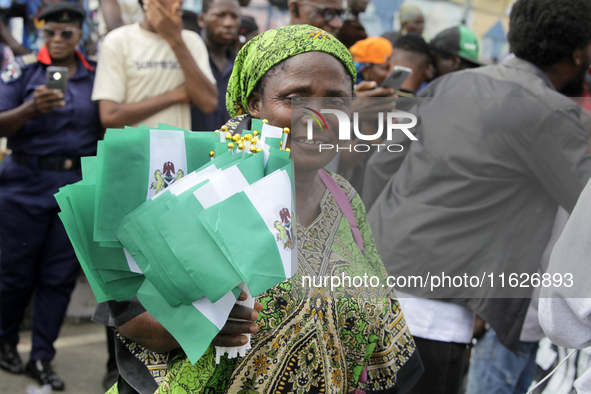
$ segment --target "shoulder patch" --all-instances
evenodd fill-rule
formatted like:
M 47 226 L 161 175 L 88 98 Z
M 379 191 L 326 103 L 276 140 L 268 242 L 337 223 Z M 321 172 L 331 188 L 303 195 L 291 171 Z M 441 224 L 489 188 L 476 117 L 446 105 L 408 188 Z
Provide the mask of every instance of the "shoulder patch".
M 7 84 L 13 82 L 17 80 L 22 76 L 22 72 L 21 68 L 17 62 L 13 61 L 6 66 L 2 71 L 0 75 L 0 79 L 1 79 L 3 83 Z
M 15 61 L 18 62 L 20 66 L 26 66 L 37 63 L 38 61 L 36 54 L 32 53 L 30 54 L 24 55 L 16 58 Z
M 33 53 L 17 57 L 5 67 L 0 75 L 0 79 L 5 83 L 10 83 L 15 81 L 19 79 L 22 75 L 23 70 L 27 69 L 36 65 L 39 61 L 36 54 Z

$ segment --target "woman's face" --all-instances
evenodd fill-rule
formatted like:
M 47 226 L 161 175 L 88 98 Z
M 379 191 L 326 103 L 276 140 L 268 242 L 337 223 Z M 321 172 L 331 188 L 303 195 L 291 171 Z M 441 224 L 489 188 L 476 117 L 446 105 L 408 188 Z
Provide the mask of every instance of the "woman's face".
M 50 56 L 53 61 L 66 60 L 74 55 L 76 48 L 82 37 L 82 33 L 77 22 L 66 23 L 48 22 L 43 27 L 42 32 L 44 40 Z
M 327 165 L 335 156 L 338 143 L 338 121 L 336 115 L 330 114 L 323 115 L 328 127 L 321 127 L 308 113 L 313 113 L 310 108 L 318 112 L 322 109 L 337 109 L 349 114 L 352 94 L 352 81 L 341 62 L 331 55 L 321 52 L 308 52 L 288 59 L 278 66 L 279 68 L 265 76 L 263 87 L 263 97 L 258 93 L 253 93 L 248 102 L 249 113 L 255 118 L 268 120 L 270 125 L 292 129 L 286 146 L 291 149 L 291 155 L 296 170 L 315 171 Z M 312 119 L 313 131 L 313 142 L 307 143 L 308 119 Z M 334 145 L 333 149 L 320 149 L 319 143 Z

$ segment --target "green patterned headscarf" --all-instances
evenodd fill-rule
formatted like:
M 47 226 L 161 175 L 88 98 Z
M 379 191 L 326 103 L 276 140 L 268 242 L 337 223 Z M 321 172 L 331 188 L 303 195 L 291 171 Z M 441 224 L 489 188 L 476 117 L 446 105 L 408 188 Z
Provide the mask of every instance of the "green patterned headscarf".
M 263 76 L 275 65 L 286 59 L 302 53 L 317 51 L 328 53 L 340 60 L 355 82 L 356 78 L 356 72 L 352 57 L 346 47 L 330 34 L 323 30 L 309 25 L 292 25 L 269 30 L 257 36 L 248 42 L 237 55 L 232 74 L 229 81 L 226 99 L 227 110 L 232 117 L 247 113 L 247 99 Z

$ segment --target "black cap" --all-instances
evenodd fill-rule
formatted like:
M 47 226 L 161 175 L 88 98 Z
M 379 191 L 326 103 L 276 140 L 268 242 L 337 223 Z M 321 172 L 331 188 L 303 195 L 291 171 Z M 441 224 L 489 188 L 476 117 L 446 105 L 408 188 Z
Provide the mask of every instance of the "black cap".
M 446 29 L 439 33 L 431 40 L 430 45 L 434 50 L 457 56 L 468 62 L 479 66 L 483 64 L 478 61 L 479 44 L 475 34 L 463 25 L 456 26 Z
M 257 31 L 258 33 L 258 26 L 254 18 L 250 16 L 242 15 L 241 18 L 241 24 L 239 30 L 239 34 L 242 35 L 246 35 L 252 32 Z
M 58 2 L 46 7 L 39 15 L 38 19 L 47 22 L 54 22 L 67 23 L 79 21 L 83 21 L 86 17 L 86 13 L 83 7 L 78 4 L 69 2 Z

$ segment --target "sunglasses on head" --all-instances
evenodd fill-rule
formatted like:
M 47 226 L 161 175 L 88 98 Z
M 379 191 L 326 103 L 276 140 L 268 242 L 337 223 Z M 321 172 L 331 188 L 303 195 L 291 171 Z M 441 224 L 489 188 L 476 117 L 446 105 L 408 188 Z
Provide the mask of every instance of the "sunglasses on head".
M 57 29 L 45 28 L 42 30 L 43 36 L 47 39 L 53 39 L 59 34 L 64 41 L 68 41 L 74 38 L 79 29 L 74 27 L 63 27 L 65 28 Z
M 345 13 L 345 9 L 335 8 L 330 8 L 322 7 L 316 4 L 306 1 L 299 1 L 300 4 L 303 4 L 311 6 L 316 8 L 321 11 L 322 16 L 325 21 L 325 22 L 329 22 L 333 20 L 335 17 L 342 18 L 343 14 Z

